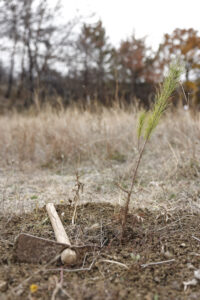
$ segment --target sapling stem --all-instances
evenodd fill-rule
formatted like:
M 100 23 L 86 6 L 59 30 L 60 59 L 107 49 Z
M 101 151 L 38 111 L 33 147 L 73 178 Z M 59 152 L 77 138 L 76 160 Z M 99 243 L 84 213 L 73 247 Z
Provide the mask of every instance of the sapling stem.
M 121 237 L 125 236 L 124 235 L 124 232 L 127 219 L 128 212 L 129 210 L 129 206 L 131 198 L 132 192 L 133 194 L 133 189 L 137 175 L 137 173 L 140 163 L 141 160 L 145 149 L 146 144 L 148 140 L 146 139 L 144 142 L 144 143 L 141 150 L 140 151 L 138 159 L 136 163 L 136 165 L 133 174 L 130 189 L 127 194 L 127 197 L 124 209 L 124 213 L 122 217 L 123 217 L 122 224 L 122 232 Z

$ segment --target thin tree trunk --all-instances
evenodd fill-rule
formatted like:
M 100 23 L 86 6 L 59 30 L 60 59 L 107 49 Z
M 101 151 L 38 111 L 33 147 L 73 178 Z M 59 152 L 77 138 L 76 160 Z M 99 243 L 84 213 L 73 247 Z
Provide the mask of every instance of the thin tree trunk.
M 25 51 L 25 47 L 23 47 L 23 50 L 21 62 L 21 71 L 20 78 L 20 82 L 18 86 L 17 93 L 17 97 L 19 98 L 22 94 L 22 92 L 24 88 L 25 71 L 24 64 Z
M 8 82 L 7 90 L 5 94 L 6 99 L 7 98 L 10 98 L 13 86 L 13 75 L 15 63 L 15 58 L 16 50 L 17 40 L 15 39 L 13 47 L 13 50 L 11 54 L 10 64 L 10 68 Z

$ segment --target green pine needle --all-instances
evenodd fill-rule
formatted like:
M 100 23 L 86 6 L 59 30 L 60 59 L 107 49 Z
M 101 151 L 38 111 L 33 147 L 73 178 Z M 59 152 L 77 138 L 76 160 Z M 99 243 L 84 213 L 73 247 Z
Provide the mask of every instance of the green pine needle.
M 155 98 L 155 103 L 153 109 L 150 114 L 147 123 L 145 130 L 144 137 L 147 141 L 149 139 L 152 133 L 158 124 L 161 117 L 164 112 L 168 106 L 169 102 L 168 100 L 177 87 L 180 81 L 181 74 L 183 73 L 184 69 L 182 65 L 178 62 L 177 62 L 170 64 L 170 68 L 168 74 L 165 78 L 163 84 L 159 90 Z
M 146 116 L 147 116 L 147 112 L 146 111 L 142 111 L 139 116 L 138 123 L 137 132 L 137 136 L 139 140 L 140 138 L 144 127 Z

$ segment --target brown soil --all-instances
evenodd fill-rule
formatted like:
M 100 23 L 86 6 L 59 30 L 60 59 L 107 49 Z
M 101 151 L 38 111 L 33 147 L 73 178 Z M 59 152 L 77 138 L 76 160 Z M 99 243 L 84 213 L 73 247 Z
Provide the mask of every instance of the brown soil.
M 129 215 L 126 232 L 124 240 L 120 243 L 120 234 L 119 209 L 109 204 L 99 204 L 91 203 L 79 206 L 75 227 L 70 224 L 73 211 L 72 207 L 68 205 L 60 205 L 56 207 L 73 244 L 96 244 L 103 247 L 87 253 L 83 267 L 83 261 L 78 265 L 68 268 L 62 267 L 59 262 L 49 265 L 42 265 L 19 263 L 13 257 L 13 245 L 16 237 L 21 231 L 45 238 L 54 239 L 53 231 L 44 208 L 22 216 L 1 216 L 0 221 L 1 234 L 0 239 L 0 281 L 6 285 L 1 288 L 0 299 L 143 299 L 147 300 L 166 299 L 200 299 L 200 282 L 193 286 L 189 286 L 184 290 L 184 283 L 194 278 L 194 270 L 199 268 L 200 256 L 200 243 L 195 237 L 200 238 L 199 214 L 191 214 L 185 211 L 177 211 L 170 215 L 163 214 L 146 210 L 138 210 Z M 33 283 L 39 288 L 34 293 L 30 289 Z M 164 263 L 142 266 L 142 265 L 157 262 Z M 58 286 L 61 279 L 63 286 Z

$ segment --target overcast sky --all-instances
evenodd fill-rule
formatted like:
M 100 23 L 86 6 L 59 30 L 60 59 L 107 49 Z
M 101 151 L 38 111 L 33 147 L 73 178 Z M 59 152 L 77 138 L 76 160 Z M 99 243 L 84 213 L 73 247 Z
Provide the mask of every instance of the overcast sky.
M 112 44 L 117 45 L 123 39 L 129 36 L 134 32 L 135 32 L 137 38 L 147 36 L 147 43 L 155 49 L 161 41 L 164 33 L 171 33 L 176 28 L 193 28 L 199 30 L 200 28 L 200 0 L 62 0 L 64 7 L 63 13 L 66 19 L 70 19 L 74 17 L 78 9 L 80 14 L 86 16 L 95 13 L 101 19 Z M 56 3 L 56 0 L 48 0 L 52 3 Z

